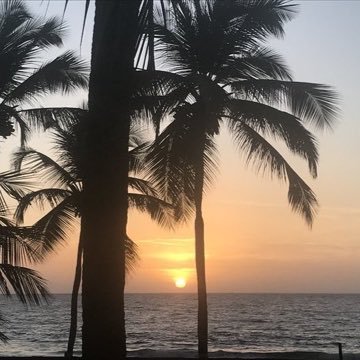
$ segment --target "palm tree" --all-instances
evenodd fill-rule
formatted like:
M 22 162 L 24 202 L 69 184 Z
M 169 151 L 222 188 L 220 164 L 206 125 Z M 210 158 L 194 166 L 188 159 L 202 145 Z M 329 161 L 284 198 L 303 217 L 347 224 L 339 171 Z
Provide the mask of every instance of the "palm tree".
M 49 182 L 51 187 L 44 188 L 24 194 L 20 200 L 15 215 L 18 222 L 23 223 L 24 215 L 29 206 L 34 203 L 43 206 L 45 202 L 53 208 L 32 226 L 37 235 L 41 234 L 42 242 L 42 248 L 38 249 L 43 256 L 54 249 L 60 243 L 66 241 L 68 229 L 77 217 L 81 217 L 82 185 L 82 150 L 78 141 L 81 124 L 77 121 L 69 126 L 59 127 L 54 131 L 55 141 L 55 149 L 58 156 L 58 162 L 43 154 L 31 149 L 24 149 L 15 154 L 15 167 L 19 169 L 25 159 L 29 167 L 27 170 L 40 175 L 45 181 Z M 142 164 L 143 152 L 147 145 L 140 138 L 140 133 L 133 130 L 130 139 L 129 159 L 130 163 L 129 190 L 128 198 L 130 207 L 147 213 L 162 226 L 173 227 L 173 209 L 169 204 L 159 199 L 157 191 L 149 181 L 140 177 Z M 82 270 L 83 240 L 81 232 L 78 247 L 76 268 L 71 303 L 71 320 L 67 356 L 72 356 L 76 334 L 77 320 L 77 302 Z M 138 258 L 135 243 L 127 236 L 125 240 L 125 266 L 127 272 L 131 270 Z
M 87 88 L 87 67 L 73 52 L 68 51 L 52 60 L 42 63 L 38 60 L 42 52 L 54 46 L 58 47 L 62 45 L 62 37 L 64 33 L 64 27 L 61 21 L 55 17 L 48 20 L 36 18 L 30 14 L 23 0 L 6 0 L 0 2 L 0 132 L 0 136 L 5 138 L 14 132 L 14 123 L 20 127 L 22 145 L 26 141 L 29 131 L 29 126 L 34 125 L 32 120 L 36 120 L 35 125 L 46 127 L 51 123 L 53 116 L 53 111 L 63 115 L 70 111 L 69 109 L 54 108 L 37 108 L 27 109 L 26 105 L 47 94 L 59 91 L 68 93 L 79 88 Z
M 43 259 L 42 255 L 38 250 L 38 242 L 29 240 L 35 237 L 34 229 L 27 227 L 17 227 L 13 221 L 8 217 L 9 213 L 2 190 L 12 197 L 18 198 L 26 188 L 26 175 L 20 175 L 14 172 L 6 172 L 0 174 L 0 292 L 10 298 L 13 292 L 21 302 L 25 304 L 40 304 L 48 299 L 49 293 L 47 289 L 45 280 L 35 271 L 27 267 L 27 264 L 41 261 Z M 0 340 L 5 342 L 8 339 L 4 333 L 0 331 Z M 0 315 L 0 324 L 6 320 Z
M 286 0 L 252 1 L 195 0 L 175 2 L 172 25 L 168 28 L 158 23 L 155 27 L 155 34 L 158 38 L 157 47 L 166 62 L 166 69 L 158 74 L 161 91 L 158 99 L 167 113 L 172 115 L 172 120 L 155 142 L 149 157 L 151 179 L 162 192 L 165 200 L 177 202 L 180 193 L 187 189 L 189 199 L 193 199 L 195 206 L 195 246 L 198 289 L 198 348 L 200 356 L 207 356 L 208 348 L 207 300 L 205 266 L 204 224 L 202 212 L 202 203 L 204 192 L 214 176 L 217 164 L 215 135 L 219 134 L 222 124 L 226 125 L 233 136 L 235 143 L 245 157 L 247 163 L 253 163 L 257 172 L 266 171 L 289 183 L 288 200 L 293 210 L 301 214 L 308 224 L 312 224 L 316 211 L 317 203 L 316 196 L 269 140 L 279 140 L 285 143 L 292 153 L 306 160 L 311 174 L 315 179 L 317 175 L 318 153 L 316 139 L 303 124 L 309 124 L 319 128 L 330 127 L 336 115 L 336 95 L 327 85 L 294 82 L 281 56 L 264 47 L 265 40 L 270 36 L 282 37 L 284 23 L 292 18 L 296 8 Z M 182 179 L 180 187 L 176 179 Z
M 131 118 L 130 102 L 134 88 L 134 65 L 143 53 L 144 43 L 148 44 L 148 67 L 153 70 L 154 62 L 152 44 L 153 0 L 113 0 L 107 1 L 95 0 L 95 21 L 94 25 L 89 93 L 89 121 L 83 135 L 84 157 L 88 163 L 84 169 L 83 211 L 81 225 L 84 242 L 83 273 L 83 356 L 90 358 L 111 358 L 115 355 L 125 358 L 126 354 L 125 316 L 124 311 L 125 258 L 125 245 L 118 242 L 119 233 L 125 240 L 127 219 L 128 159 L 128 147 Z M 85 0 L 84 24 L 86 18 L 90 0 Z M 95 280 L 99 277 L 105 280 L 100 284 Z M 164 11 L 164 1 L 160 0 L 160 4 Z M 102 217 L 98 213 L 99 206 L 102 210 Z M 65 11 L 68 0 L 65 0 Z
M 83 323 L 83 357 L 88 358 L 111 358 L 115 356 L 125 358 L 126 352 L 125 318 L 124 309 L 125 261 L 125 245 L 124 240 L 126 236 L 128 197 L 128 151 L 130 124 L 130 103 L 136 44 L 138 32 L 140 0 L 108 1 L 97 0 L 95 4 L 95 15 L 89 88 L 89 117 L 83 137 L 86 162 L 83 181 L 83 196 L 81 224 L 81 231 L 83 238 L 83 270 L 82 293 Z

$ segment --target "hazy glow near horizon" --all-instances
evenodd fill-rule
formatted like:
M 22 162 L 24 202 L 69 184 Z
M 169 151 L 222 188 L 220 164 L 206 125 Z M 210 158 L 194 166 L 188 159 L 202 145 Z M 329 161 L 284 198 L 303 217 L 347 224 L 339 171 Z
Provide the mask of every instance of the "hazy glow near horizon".
M 287 202 L 287 185 L 254 173 L 251 168 L 246 168 L 226 131 L 218 137 L 220 164 L 218 176 L 212 187 L 207 192 L 204 200 L 207 276 L 208 292 L 360 292 L 360 163 L 358 159 L 360 152 L 360 124 L 358 112 L 358 102 L 360 78 L 360 48 L 354 45 L 354 38 L 360 31 L 358 16 L 360 12 L 360 2 L 340 2 L 326 1 L 316 2 L 300 1 L 299 15 L 286 26 L 284 40 L 273 40 L 268 45 L 283 55 L 294 75 L 295 80 L 323 83 L 334 86 L 341 96 L 341 114 L 333 132 L 313 131 L 318 138 L 320 151 L 319 178 L 313 181 L 307 174 L 306 166 L 286 152 L 286 157 L 313 189 L 317 195 L 321 206 L 313 227 L 309 229 L 299 216 L 291 212 Z M 144 215 L 132 211 L 129 216 L 128 234 L 139 246 L 141 260 L 134 272 L 128 276 L 126 291 L 131 292 L 172 292 L 177 284 L 186 286 L 186 291 L 196 292 L 196 279 L 194 265 L 194 245 L 193 226 L 191 222 L 170 232 L 160 228 Z M 37 267 L 50 282 L 51 289 L 55 292 L 70 292 L 74 272 L 78 232 L 69 235 L 69 244 L 47 259 L 45 263 Z M 69 26 L 69 33 L 65 46 L 79 50 L 81 24 L 78 20 L 83 14 L 83 2 L 69 2 L 65 18 Z M 93 3 L 92 1 L 81 52 L 84 57 L 90 58 Z M 82 100 L 80 96 L 65 99 L 58 96 L 52 98 L 55 106 L 78 106 Z M 62 14 L 63 4 L 59 2 L 50 2 L 48 16 Z M 2 154 L 14 144 L 14 139 L 0 144 Z M 44 13 L 44 8 L 35 3 L 28 2 L 33 11 Z M 47 135 L 43 135 L 31 146 L 46 145 Z

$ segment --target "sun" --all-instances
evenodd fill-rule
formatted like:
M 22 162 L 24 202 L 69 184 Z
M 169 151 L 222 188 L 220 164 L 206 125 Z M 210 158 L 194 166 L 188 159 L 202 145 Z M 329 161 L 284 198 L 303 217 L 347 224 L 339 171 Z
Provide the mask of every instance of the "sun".
M 186 285 L 186 279 L 183 277 L 179 277 L 175 278 L 175 286 L 178 288 L 184 288 Z

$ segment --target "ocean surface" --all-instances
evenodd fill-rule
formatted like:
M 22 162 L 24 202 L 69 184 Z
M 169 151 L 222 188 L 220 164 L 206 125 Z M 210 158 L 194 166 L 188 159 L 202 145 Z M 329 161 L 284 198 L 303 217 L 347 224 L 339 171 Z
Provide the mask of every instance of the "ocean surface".
M 209 294 L 209 351 L 214 352 L 265 352 L 318 351 L 330 353 L 337 353 L 337 346 L 333 343 L 342 342 L 344 353 L 360 353 L 360 295 L 248 294 Z M 197 346 L 196 335 L 197 302 L 195 294 L 126 294 L 126 312 L 127 340 L 129 355 L 150 354 L 160 354 L 166 352 L 183 353 L 195 351 Z M 8 322 L 1 330 L 11 339 L 8 343 L 0 346 L 0 356 L 29 356 L 44 355 L 62 356 L 66 348 L 70 315 L 70 295 L 54 295 L 49 305 L 27 309 L 17 301 L 0 296 L 1 313 L 5 316 Z M 80 355 L 81 343 L 79 338 L 76 343 L 76 355 Z

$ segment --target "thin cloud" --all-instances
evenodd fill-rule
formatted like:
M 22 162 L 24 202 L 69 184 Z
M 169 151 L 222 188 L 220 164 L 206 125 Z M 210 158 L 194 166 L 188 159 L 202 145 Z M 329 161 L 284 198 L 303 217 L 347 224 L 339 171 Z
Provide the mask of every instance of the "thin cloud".
M 137 241 L 138 244 L 151 244 L 155 245 L 174 246 L 179 246 L 179 243 L 189 243 L 194 241 L 194 239 L 190 238 L 172 238 L 170 239 L 149 239 Z

